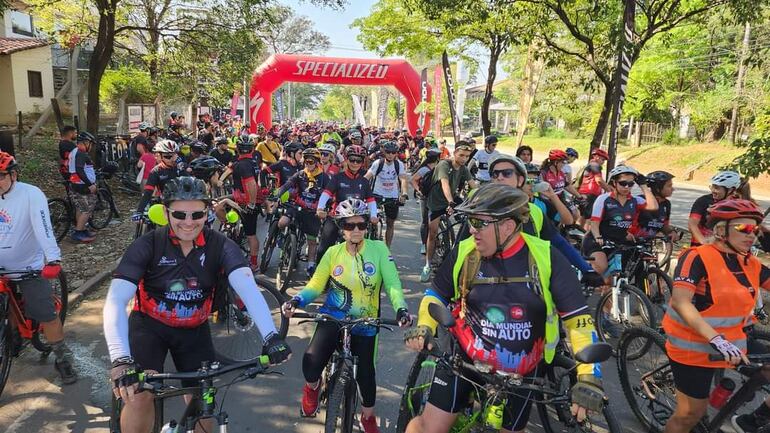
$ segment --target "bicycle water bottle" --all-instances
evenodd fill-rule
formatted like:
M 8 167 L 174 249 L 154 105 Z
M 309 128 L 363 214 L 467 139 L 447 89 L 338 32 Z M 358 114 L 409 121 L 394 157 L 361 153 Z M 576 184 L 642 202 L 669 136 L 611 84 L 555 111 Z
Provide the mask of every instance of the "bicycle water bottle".
M 493 428 L 498 430 L 502 428 L 503 418 L 503 409 L 505 405 L 504 399 L 488 405 L 485 412 L 485 423 L 489 426 Z
M 239 220 L 239 216 L 237 212 L 231 210 L 226 213 L 226 219 L 229 223 L 233 224 L 237 222 Z
M 711 393 L 709 399 L 709 404 L 716 409 L 721 409 L 733 393 L 736 387 L 736 383 L 728 377 L 723 377 Z

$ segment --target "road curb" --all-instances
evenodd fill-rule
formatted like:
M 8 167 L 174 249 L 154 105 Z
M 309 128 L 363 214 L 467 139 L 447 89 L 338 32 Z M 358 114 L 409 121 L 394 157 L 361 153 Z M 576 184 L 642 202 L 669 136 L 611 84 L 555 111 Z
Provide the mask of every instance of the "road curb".
M 84 297 L 93 292 L 110 276 L 117 266 L 119 262 L 119 259 L 114 262 L 109 264 L 107 268 L 99 272 L 90 278 L 84 283 L 70 293 L 68 299 L 68 304 L 73 305 L 82 300 Z

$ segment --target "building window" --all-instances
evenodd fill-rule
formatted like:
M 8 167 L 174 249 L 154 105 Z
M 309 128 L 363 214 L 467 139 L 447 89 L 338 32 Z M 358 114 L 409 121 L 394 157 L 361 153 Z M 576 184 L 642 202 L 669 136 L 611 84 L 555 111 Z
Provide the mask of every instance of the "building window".
M 11 11 L 11 16 L 12 32 L 19 35 L 30 36 L 34 36 L 32 18 L 30 15 L 17 11 Z
M 31 97 L 38 97 L 43 98 L 42 73 L 38 71 L 27 71 L 28 75 L 29 95 Z

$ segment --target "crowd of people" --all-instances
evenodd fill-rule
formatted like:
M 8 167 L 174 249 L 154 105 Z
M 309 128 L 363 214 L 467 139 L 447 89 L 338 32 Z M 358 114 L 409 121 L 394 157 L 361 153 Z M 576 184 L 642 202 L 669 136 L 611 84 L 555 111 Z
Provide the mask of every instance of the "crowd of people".
M 607 151 L 592 149 L 587 164 L 574 171 L 571 166 L 580 156 L 575 149 L 553 149 L 538 166 L 532 148 L 520 145 L 514 156 L 497 151 L 498 137 L 463 136 L 450 150 L 443 138 L 415 131 L 309 122 L 260 125 L 251 134 L 237 117 L 215 121 L 201 115 L 194 134 L 186 134 L 185 120 L 173 112 L 162 130 L 143 122 L 129 147 L 142 192 L 131 220 L 143 223 L 151 205 L 161 203 L 167 223 L 134 240 L 116 269 L 104 306 L 104 333 L 108 344 L 115 395 L 125 402 L 120 425 L 124 432 L 148 431 L 153 421 L 152 395 L 137 392 L 138 371 L 161 371 L 168 352 L 179 371 L 192 371 L 215 356 L 207 323 L 217 279 L 222 274 L 242 300 L 264 339 L 264 352 L 275 365 L 286 361 L 293 351 L 275 329 L 270 312 L 255 283 L 254 273 L 260 270 L 258 228 L 261 214 L 271 219 L 282 202 L 292 202 L 292 211 L 280 214 L 279 228 L 295 222 L 307 238 L 307 284 L 281 307 L 287 317 L 326 294 L 321 311 L 339 318 L 379 316 L 381 290 L 386 292 L 405 331 L 404 343 L 416 352 L 433 346 L 437 325 L 427 311 L 431 303 L 449 307 L 459 324 L 451 330 L 466 359 L 525 376 L 541 376 L 552 361 L 562 325 L 575 353 L 598 339 L 581 284 L 608 290 L 607 259 L 615 247 L 662 235 L 677 241 L 680 235 L 670 222 L 673 175 L 663 170 L 644 174 L 627 165 L 617 165 L 604 176 Z M 677 406 L 665 433 L 687 433 L 705 413 L 714 371 L 745 362 L 747 350 L 762 350 L 746 343 L 760 289 L 770 289 L 770 270 L 750 252 L 756 240 L 764 250 L 770 248 L 763 212 L 751 198 L 747 182 L 737 172 L 721 171 L 711 179 L 711 192 L 695 201 L 689 219 L 691 247 L 684 250 L 676 266 L 670 306 L 663 320 L 677 393 Z M 38 188 L 18 181 L 18 165 L 12 156 L 0 152 L 0 200 L 7 217 L 0 235 L 0 267 L 42 269 L 41 278 L 21 288 L 29 306 L 51 294 L 46 280 L 61 271 L 60 253 L 52 234 L 45 198 Z M 96 141 L 91 134 L 66 127 L 61 131 L 60 166 L 77 211 L 73 242 L 92 242 L 96 236 L 87 226 L 95 191 L 95 169 L 89 154 Z M 430 285 L 421 301 L 415 324 L 404 299 L 401 279 L 390 251 L 400 210 L 412 196 L 418 198 L 421 212 L 421 252 L 426 257 L 419 280 Z M 424 413 L 410 422 L 407 432 L 447 433 L 472 393 L 473 385 L 447 371 L 438 371 Z M 306 382 L 300 404 L 303 417 L 317 414 L 320 376 L 337 344 L 337 324 L 320 324 L 303 355 L 302 370 Z M 360 361 L 356 378 L 362 398 L 361 427 L 365 433 L 379 432 L 374 411 L 376 396 L 375 363 L 377 329 L 366 326 L 353 332 L 353 351 Z M 579 365 L 576 383 L 572 386 L 573 411 L 579 419 L 600 408 L 605 398 L 600 365 Z M 54 348 L 57 369 L 66 383 L 76 380 L 73 361 L 48 305 L 42 302 L 37 316 Z M 523 431 L 529 419 L 531 399 L 517 397 L 506 399 L 503 431 Z M 215 229 L 233 208 L 238 209 L 249 249 L 245 256 L 234 242 Z M 770 420 L 770 398 L 752 412 L 732 420 L 738 431 L 752 433 Z M 439 223 L 461 216 L 455 242 L 443 257 L 436 255 Z M 576 247 L 564 237 L 569 226 L 586 231 L 581 244 Z M 527 328 L 513 338 L 492 331 L 506 324 Z M 386 230 L 381 240 L 364 236 L 383 217 Z M 501 310 L 496 323 L 489 321 L 490 309 Z M 725 361 L 710 361 L 708 354 L 723 354 Z M 608 319 L 604 332 L 616 333 Z M 29 251 L 18 255 L 19 244 Z M 125 309 L 133 299 L 133 312 Z

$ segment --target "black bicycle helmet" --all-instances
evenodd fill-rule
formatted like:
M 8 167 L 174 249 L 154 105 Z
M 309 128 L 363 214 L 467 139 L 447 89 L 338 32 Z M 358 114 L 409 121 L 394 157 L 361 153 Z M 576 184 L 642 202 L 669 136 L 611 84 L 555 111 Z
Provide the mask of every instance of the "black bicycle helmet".
M 284 151 L 291 156 L 294 156 L 295 153 L 304 149 L 304 147 L 301 143 L 297 142 L 290 142 L 284 146 Z
M 197 141 L 193 141 L 190 145 L 190 149 L 196 152 L 200 153 L 204 153 L 207 149 L 207 145 L 205 143 L 195 140 Z
M 658 195 L 663 187 L 667 182 L 675 177 L 674 175 L 668 172 L 664 171 L 653 171 L 647 175 L 647 184 L 653 192 L 654 194 Z
M 236 143 L 236 148 L 239 153 L 249 153 L 253 151 L 255 147 L 255 145 L 253 141 L 249 139 L 243 140 L 244 139 L 239 139 Z
M 196 178 L 208 181 L 215 172 L 223 168 L 223 165 L 215 157 L 205 155 L 194 159 L 189 165 L 193 174 Z
M 460 205 L 454 209 L 458 212 L 470 215 L 488 216 L 496 219 L 511 218 L 515 219 L 519 225 L 529 220 L 529 209 L 528 205 L 529 199 L 528 195 L 519 189 L 504 184 L 496 183 L 487 183 L 479 188 L 471 197 L 467 199 Z
M 429 149 L 426 153 L 423 163 L 425 165 L 433 163 L 437 163 L 440 159 L 441 153 L 438 149 Z
M 83 131 L 78 134 L 76 139 L 78 143 L 89 141 L 93 144 L 97 143 L 96 142 L 96 138 L 90 133 L 85 131 Z
M 498 143 L 498 139 L 497 136 L 493 135 L 488 135 L 490 136 L 486 136 L 484 140 L 486 146 L 487 145 L 494 144 Z
M 381 149 L 385 152 L 389 152 L 393 153 L 398 152 L 399 148 L 398 144 L 396 142 L 388 140 L 380 143 Z
M 166 183 L 163 192 L 163 201 L 166 206 L 175 201 L 194 200 L 198 200 L 203 201 L 208 204 L 211 200 L 207 190 L 206 185 L 202 180 L 189 176 L 183 176 L 171 180 Z

